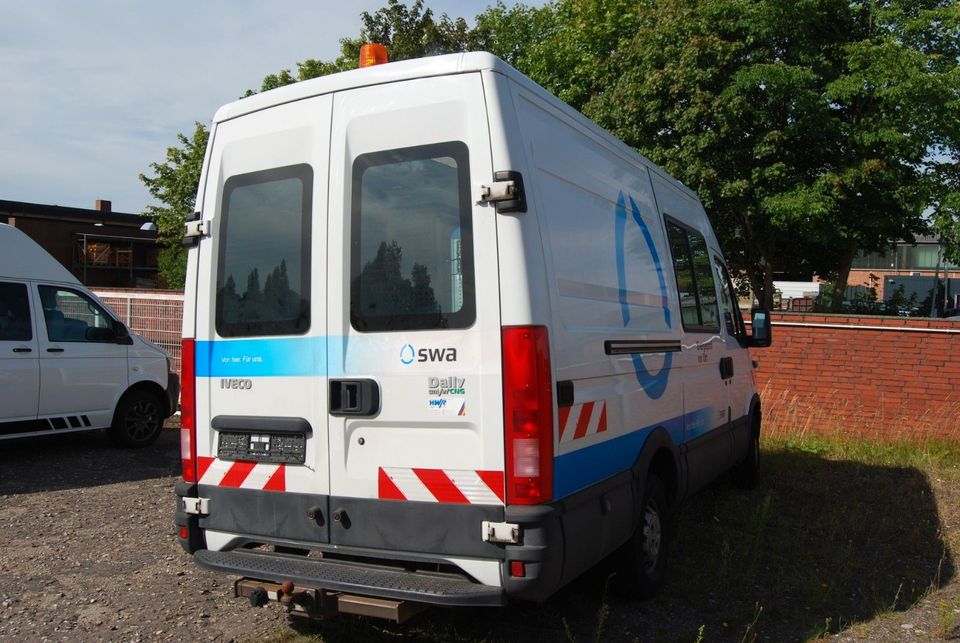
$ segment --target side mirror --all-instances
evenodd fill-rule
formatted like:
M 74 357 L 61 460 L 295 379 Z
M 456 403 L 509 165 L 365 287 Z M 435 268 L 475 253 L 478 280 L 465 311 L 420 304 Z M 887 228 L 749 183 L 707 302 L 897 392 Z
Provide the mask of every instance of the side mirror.
M 131 344 L 132 342 L 128 329 L 122 322 L 114 320 L 112 326 L 114 341 L 119 344 Z
M 754 309 L 751 313 L 751 318 L 752 332 L 749 344 L 751 347 L 762 348 L 769 347 L 772 342 L 772 333 L 770 311 L 765 309 Z

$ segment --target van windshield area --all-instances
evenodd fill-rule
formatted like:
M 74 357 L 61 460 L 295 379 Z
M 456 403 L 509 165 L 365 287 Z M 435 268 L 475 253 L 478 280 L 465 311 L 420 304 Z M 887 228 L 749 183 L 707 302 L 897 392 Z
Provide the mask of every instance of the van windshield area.
M 474 280 L 468 150 L 463 142 L 450 142 L 359 155 L 353 165 L 351 223 L 351 324 L 358 331 L 414 330 L 469 327 L 475 320 Z
M 309 288 L 310 282 L 310 243 L 312 188 L 312 170 L 306 164 L 232 176 L 225 183 L 220 225 L 221 235 L 217 270 L 216 327 L 218 334 L 224 337 L 299 334 L 307 333 L 310 326 Z

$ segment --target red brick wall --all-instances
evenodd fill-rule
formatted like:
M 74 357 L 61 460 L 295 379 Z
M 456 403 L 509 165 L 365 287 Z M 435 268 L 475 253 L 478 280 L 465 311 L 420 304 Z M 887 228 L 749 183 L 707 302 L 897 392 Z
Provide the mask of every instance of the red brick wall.
M 774 312 L 774 346 L 750 351 L 760 366 L 755 370 L 757 387 L 762 392 L 765 430 L 790 432 L 807 431 L 846 431 L 864 434 L 960 436 L 960 321 L 886 317 Z M 172 366 L 179 371 L 182 294 L 165 291 L 110 291 L 98 289 L 98 293 L 138 333 L 166 348 L 174 357 Z
M 764 405 L 764 424 L 771 429 L 791 432 L 804 430 L 923 435 L 960 436 L 960 322 L 932 319 L 785 313 L 773 313 L 773 346 L 766 349 L 752 349 L 753 358 L 760 363 L 755 372 Z

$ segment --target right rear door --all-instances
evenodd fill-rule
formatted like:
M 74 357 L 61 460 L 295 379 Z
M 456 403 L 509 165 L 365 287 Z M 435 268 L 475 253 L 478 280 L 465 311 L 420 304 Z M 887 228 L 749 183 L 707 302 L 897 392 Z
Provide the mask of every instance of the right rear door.
M 480 545 L 480 516 L 501 517 L 504 493 L 499 308 L 495 212 L 491 206 L 478 204 L 479 185 L 493 180 L 483 88 L 479 73 L 416 80 L 344 91 L 334 98 L 332 136 L 330 216 L 328 311 L 329 344 L 328 365 L 333 397 L 354 401 L 352 389 L 378 392 L 377 408 L 332 408 L 330 420 L 330 478 L 331 512 L 341 506 L 351 514 L 353 524 L 332 524 L 330 542 L 345 545 L 481 553 L 470 543 L 457 544 L 458 536 Z

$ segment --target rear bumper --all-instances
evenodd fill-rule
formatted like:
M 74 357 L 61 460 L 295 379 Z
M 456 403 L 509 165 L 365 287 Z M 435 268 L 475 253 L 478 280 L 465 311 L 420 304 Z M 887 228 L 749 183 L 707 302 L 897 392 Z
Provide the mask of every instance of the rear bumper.
M 299 587 L 307 587 L 401 600 L 452 606 L 499 606 L 507 603 L 503 589 L 475 583 L 459 575 L 407 571 L 402 569 L 336 560 L 320 559 L 246 550 L 219 552 L 200 550 L 193 555 L 197 564 L 206 569 L 280 583 L 289 580 Z
M 441 605 L 490 606 L 503 605 L 508 597 L 542 602 L 559 588 L 563 569 L 563 543 L 559 506 L 505 507 L 332 498 L 318 495 L 220 488 L 179 482 L 176 521 L 181 545 L 204 568 L 274 583 L 292 580 L 297 586 Z M 450 568 L 458 560 L 488 561 L 499 566 L 499 586 L 480 583 L 464 574 L 442 574 L 408 569 Z M 485 520 L 504 521 L 519 525 L 522 536 L 519 544 L 500 544 L 483 541 L 481 523 Z M 221 551 L 209 550 L 205 533 L 207 529 L 237 535 L 237 548 Z M 270 544 L 322 552 L 323 559 L 242 548 L 248 544 Z M 181 498 L 207 498 L 209 515 L 186 514 Z M 351 521 L 330 519 L 330 508 L 344 510 Z M 524 576 L 511 576 L 511 562 L 524 562 Z M 314 511 L 308 520 L 308 508 Z

